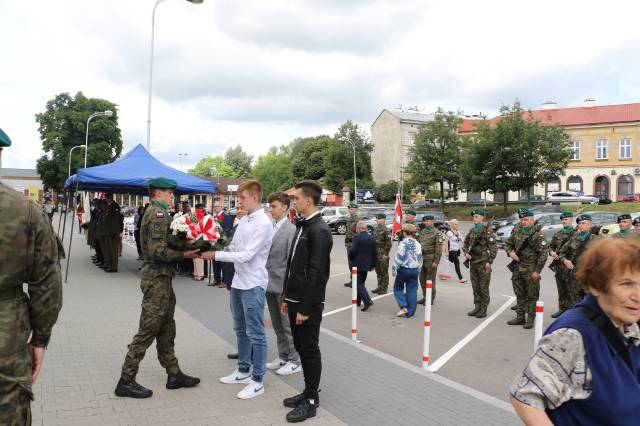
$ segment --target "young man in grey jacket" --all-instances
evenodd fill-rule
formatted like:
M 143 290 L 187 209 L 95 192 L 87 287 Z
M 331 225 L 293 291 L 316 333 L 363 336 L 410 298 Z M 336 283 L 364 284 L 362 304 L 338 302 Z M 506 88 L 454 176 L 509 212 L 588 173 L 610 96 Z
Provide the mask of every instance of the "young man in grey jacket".
M 268 197 L 268 201 L 270 212 L 275 221 L 271 247 L 269 253 L 266 266 L 268 273 L 268 285 L 266 293 L 266 299 L 273 327 L 277 338 L 278 356 L 274 361 L 266 364 L 267 369 L 276 370 L 276 374 L 283 375 L 290 375 L 301 371 L 300 357 L 294 346 L 288 316 L 281 313 L 281 305 L 283 288 L 287 265 L 288 256 L 290 252 L 296 228 L 289 220 L 287 216 L 290 205 L 289 196 L 283 192 L 275 192 Z

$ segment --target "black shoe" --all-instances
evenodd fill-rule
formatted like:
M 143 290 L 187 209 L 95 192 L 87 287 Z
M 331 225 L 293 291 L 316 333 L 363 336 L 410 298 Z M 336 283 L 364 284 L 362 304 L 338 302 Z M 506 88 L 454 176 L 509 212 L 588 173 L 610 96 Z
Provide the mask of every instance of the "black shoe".
M 475 316 L 480 310 L 480 308 L 476 306 L 475 308 L 467 313 L 468 316 Z
M 534 327 L 534 323 L 532 319 L 531 321 L 527 321 L 523 324 L 523 328 L 526 329 L 532 329 Z
M 195 377 L 188 376 L 181 371 L 178 371 L 178 373 L 174 375 L 169 374 L 167 380 L 166 388 L 169 389 L 188 388 L 196 386 L 200 383 L 200 379 Z
M 367 311 L 372 305 L 373 307 L 373 302 L 367 303 L 365 301 L 364 306 L 361 310 L 363 312 Z
M 378 292 L 379 295 L 382 295 L 387 293 L 388 292 L 387 288 L 381 288 Z
M 510 309 L 515 311 L 517 309 L 517 305 L 515 305 L 510 308 Z
M 486 309 L 480 309 L 475 315 L 476 318 L 483 318 L 487 316 L 487 314 Z
M 317 408 L 316 403 L 312 404 L 306 397 L 292 410 L 286 415 L 287 422 L 292 423 L 302 422 L 309 418 L 315 417 Z
M 343 284 L 346 288 L 347 287 L 351 288 L 352 287 L 352 283 L 351 282 L 348 282 Z
M 105 271 L 107 273 L 116 273 L 118 272 L 117 269 L 106 268 Z
M 564 312 L 563 310 L 560 310 L 556 312 L 552 314 L 551 313 L 551 318 L 557 318 L 562 315 L 563 311 Z
M 286 407 L 290 408 L 294 408 L 302 402 L 306 397 L 304 392 L 299 394 L 292 397 L 285 398 L 283 401 L 283 405 Z M 319 397 L 316 396 L 315 401 L 315 406 L 318 407 L 319 405 Z M 322 391 L 318 390 L 318 393 Z
M 125 383 L 122 379 L 120 379 L 115 390 L 115 394 L 120 397 L 141 398 L 147 398 L 152 397 L 153 391 L 144 387 L 133 381 L 129 383 Z
M 421 298 L 421 299 L 417 301 L 417 304 L 425 305 L 426 302 L 425 298 Z
M 380 294 L 379 293 L 380 290 L 376 288 L 377 289 L 372 290 L 372 293 L 376 294 Z
M 517 318 L 510 320 L 506 323 L 509 325 L 524 325 L 525 323 L 525 319 L 523 318 Z
M 239 354 L 237 353 L 233 353 L 231 354 L 227 354 L 227 358 L 230 359 L 237 359 L 239 358 Z

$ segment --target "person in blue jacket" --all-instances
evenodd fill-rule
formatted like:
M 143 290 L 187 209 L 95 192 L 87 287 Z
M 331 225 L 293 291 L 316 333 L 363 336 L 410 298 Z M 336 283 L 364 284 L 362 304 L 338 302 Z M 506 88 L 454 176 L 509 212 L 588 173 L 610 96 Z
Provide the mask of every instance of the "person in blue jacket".
M 374 269 L 377 263 L 377 252 L 374 238 L 368 234 L 366 225 L 364 221 L 358 221 L 356 225 L 356 233 L 348 252 L 348 257 L 352 267 L 357 267 L 357 293 L 358 305 L 363 304 L 362 312 L 366 311 L 374 304 L 366 289 L 365 284 L 368 272 Z

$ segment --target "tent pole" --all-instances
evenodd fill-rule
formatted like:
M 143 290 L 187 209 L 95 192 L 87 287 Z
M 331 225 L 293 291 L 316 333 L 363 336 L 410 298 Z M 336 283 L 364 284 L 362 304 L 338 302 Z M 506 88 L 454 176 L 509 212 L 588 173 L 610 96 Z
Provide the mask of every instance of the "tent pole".
M 64 241 L 65 232 L 67 220 L 67 213 L 69 209 L 69 192 L 67 192 L 67 197 L 65 200 L 65 204 L 66 204 L 64 217 L 62 233 L 61 240 Z
M 62 219 L 62 213 L 63 212 L 59 211 L 59 221 L 57 229 L 57 233 L 59 237 L 60 235 L 60 230 Z
M 71 250 L 73 238 L 74 218 L 77 206 L 76 205 L 76 196 L 78 187 L 78 183 L 76 186 L 76 190 L 74 193 L 74 213 L 72 217 L 71 227 L 69 237 L 69 243 L 67 255 L 67 260 L 65 278 L 65 283 L 67 283 L 69 268 L 69 266 L 71 258 Z

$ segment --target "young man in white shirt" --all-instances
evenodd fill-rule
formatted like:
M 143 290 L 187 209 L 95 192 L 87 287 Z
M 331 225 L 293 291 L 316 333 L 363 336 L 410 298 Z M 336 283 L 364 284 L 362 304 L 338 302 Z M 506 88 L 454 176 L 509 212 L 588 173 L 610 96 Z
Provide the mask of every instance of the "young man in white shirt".
M 273 225 L 261 206 L 262 188 L 258 181 L 248 179 L 238 187 L 238 207 L 246 211 L 247 215 L 238 225 L 230 245 L 223 251 L 210 251 L 201 255 L 203 259 L 234 263 L 235 273 L 231 285 L 231 307 L 238 348 L 238 368 L 231 374 L 220 379 L 222 383 L 228 384 L 239 383 L 246 384 L 245 388 L 236 395 L 241 399 L 249 399 L 264 393 L 264 387 L 262 381 L 265 371 L 267 344 L 264 323 L 265 292 L 268 282 L 266 264 L 272 239 Z

